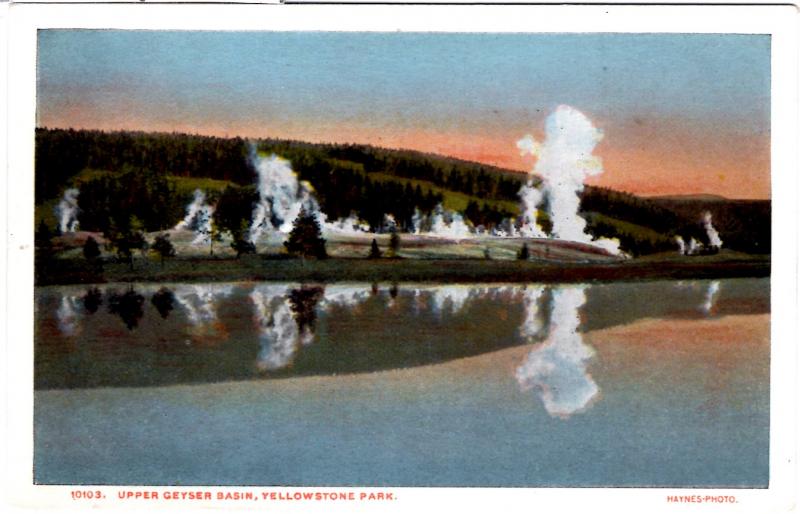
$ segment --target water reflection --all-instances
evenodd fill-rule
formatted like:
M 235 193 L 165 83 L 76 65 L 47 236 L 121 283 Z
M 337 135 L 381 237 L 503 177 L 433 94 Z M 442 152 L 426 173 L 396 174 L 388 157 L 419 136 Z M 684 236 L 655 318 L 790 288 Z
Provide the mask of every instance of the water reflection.
M 97 287 L 90 287 L 87 291 L 83 297 L 83 301 L 84 309 L 90 314 L 96 313 L 102 303 L 102 294 Z
M 451 315 L 457 315 L 464 307 L 470 297 L 470 287 L 463 285 L 448 285 L 446 286 L 438 286 L 429 291 L 431 298 L 430 306 L 434 313 L 439 316 L 443 316 L 445 312 Z
M 565 418 L 585 409 L 599 393 L 599 388 L 587 371 L 588 360 L 595 354 L 593 349 L 584 343 L 581 335 L 578 331 L 580 324 L 580 309 L 586 301 L 585 286 L 565 286 L 552 290 L 552 308 L 550 316 L 550 329 L 545 341 L 534 347 L 524 362 L 516 371 L 516 378 L 522 390 L 536 389 L 550 415 Z M 537 302 L 525 302 L 529 309 L 520 332 L 529 337 L 540 332 Z M 539 300 L 534 289 L 531 297 Z
M 351 310 L 367 300 L 372 294 L 371 288 L 363 285 L 343 284 L 329 284 L 324 287 L 323 295 L 319 302 L 321 309 L 328 310 L 335 307 Z
M 443 363 L 520 345 L 530 345 L 526 356 L 513 373 L 522 391 L 534 390 L 550 415 L 566 417 L 585 409 L 601 390 L 586 370 L 595 351 L 583 342 L 581 334 L 646 318 L 686 318 L 769 312 L 768 280 L 737 280 L 595 284 L 588 286 L 493 284 L 458 285 L 366 284 L 295 285 L 291 284 L 192 284 L 118 286 L 37 288 L 37 360 L 42 354 L 53 363 L 39 383 L 80 387 L 80 383 L 56 375 L 77 376 L 66 368 L 80 367 L 96 384 L 133 385 L 232 380 L 262 377 L 362 373 Z M 135 376 L 123 373 L 126 360 L 140 362 L 147 372 Z M 215 344 L 191 345 L 187 333 L 196 341 L 211 341 Z M 144 297 L 154 306 L 145 317 Z M 81 355 L 74 350 L 76 337 L 81 341 Z M 120 318 L 129 331 L 118 331 Z M 163 344 L 178 341 L 188 344 Z
M 277 285 L 263 285 L 255 287 L 249 296 L 254 308 L 254 320 L 259 334 L 260 348 L 257 359 L 257 368 L 262 371 L 271 371 L 280 369 L 289 365 L 300 343 L 300 331 L 295 322 L 291 312 L 291 306 L 287 295 L 288 287 Z
M 169 289 L 163 286 L 159 291 L 154 294 L 151 299 L 152 304 L 157 310 L 163 319 L 167 319 L 172 310 L 174 309 L 175 297 L 174 293 Z
M 716 300 L 718 296 L 720 288 L 720 282 L 717 280 L 710 282 L 707 288 L 704 301 L 701 307 L 702 311 L 707 315 L 712 315 L 714 310 Z
M 174 298 L 183 309 L 191 326 L 190 333 L 200 340 L 223 339 L 227 336 L 225 325 L 219 321 L 217 311 L 218 301 L 229 296 L 233 293 L 233 286 L 216 284 L 210 285 L 200 285 L 194 284 L 179 286 L 174 293 Z
M 80 321 L 81 319 L 79 297 L 70 295 L 62 295 L 56 314 L 59 329 L 62 334 L 67 337 L 72 337 L 80 333 Z
M 111 292 L 109 296 L 109 312 L 113 314 L 117 314 L 125 324 L 130 331 L 137 327 L 139 322 L 144 315 L 143 309 L 144 297 L 136 292 L 132 287 L 129 290 L 122 294 Z

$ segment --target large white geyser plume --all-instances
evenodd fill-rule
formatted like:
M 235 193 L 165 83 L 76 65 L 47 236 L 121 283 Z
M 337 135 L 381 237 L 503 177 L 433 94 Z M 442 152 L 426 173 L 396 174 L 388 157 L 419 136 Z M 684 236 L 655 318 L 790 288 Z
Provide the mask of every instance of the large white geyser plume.
M 601 160 L 592 154 L 595 147 L 602 139 L 603 135 L 583 113 L 569 106 L 560 105 L 548 117 L 545 123 L 545 140 L 539 144 L 530 134 L 518 141 L 517 145 L 523 155 L 528 154 L 538 158 L 532 173 L 542 177 L 542 191 L 548 199 L 553 238 L 593 244 L 615 254 L 619 254 L 619 241 L 615 239 L 594 239 L 585 232 L 587 222 L 579 215 L 580 203 L 580 194 L 588 177 L 601 174 L 603 170 Z M 537 197 L 531 190 L 534 185 L 530 182 L 521 191 L 525 211 L 522 216 L 527 225 L 522 229 L 531 234 L 540 234 L 542 229 L 535 223 L 536 216 L 535 205 L 542 200 L 543 196 Z
M 78 229 L 78 200 L 79 190 L 76 188 L 70 188 L 65 191 L 63 196 L 56 208 L 56 214 L 59 220 L 59 228 L 61 233 L 74 232 Z
M 257 174 L 257 189 L 259 197 L 253 212 L 249 235 L 250 242 L 256 243 L 262 236 L 277 232 L 285 235 L 291 231 L 292 225 L 302 208 L 315 213 L 319 213 L 319 207 L 313 195 L 313 190 L 310 184 L 304 181 L 299 181 L 297 175 L 293 170 L 289 161 L 274 154 L 265 157 L 257 154 L 255 146 L 251 146 L 251 162 Z

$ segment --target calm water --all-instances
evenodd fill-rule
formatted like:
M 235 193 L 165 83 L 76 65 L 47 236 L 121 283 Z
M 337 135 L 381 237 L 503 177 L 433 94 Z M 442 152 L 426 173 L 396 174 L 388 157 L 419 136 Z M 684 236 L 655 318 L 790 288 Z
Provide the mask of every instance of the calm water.
M 75 286 L 37 288 L 35 367 L 35 478 L 38 483 L 287 485 L 494 486 L 637 486 L 766 487 L 768 483 L 769 402 L 769 283 L 766 278 L 711 281 L 620 283 L 585 285 L 447 285 L 381 284 L 315 285 L 251 283 Z

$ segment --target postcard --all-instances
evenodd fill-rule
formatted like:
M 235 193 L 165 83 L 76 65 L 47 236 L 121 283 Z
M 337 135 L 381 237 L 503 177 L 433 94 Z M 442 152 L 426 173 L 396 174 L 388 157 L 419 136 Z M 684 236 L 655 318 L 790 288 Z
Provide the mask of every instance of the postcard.
M 9 83 L 7 348 L 9 505 L 17 509 L 88 510 L 408 511 L 433 507 L 521 512 L 605 508 L 635 512 L 789 512 L 796 504 L 796 411 L 797 221 L 791 210 L 796 199 L 797 13 L 790 7 L 119 5 L 13 5 L 7 10 Z

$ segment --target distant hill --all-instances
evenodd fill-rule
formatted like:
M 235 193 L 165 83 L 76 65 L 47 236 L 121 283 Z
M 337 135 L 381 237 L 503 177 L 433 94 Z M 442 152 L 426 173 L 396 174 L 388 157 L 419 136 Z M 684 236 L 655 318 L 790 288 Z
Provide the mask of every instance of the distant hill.
M 134 216 L 150 231 L 169 228 L 182 218 L 193 188 L 200 187 L 227 209 L 227 225 L 249 216 L 255 196 L 254 173 L 248 159 L 254 143 L 260 152 L 275 153 L 290 161 L 299 178 L 312 184 L 321 208 L 330 219 L 344 218 L 354 212 L 374 228 L 380 227 L 385 213 L 392 214 L 402 229 L 409 229 L 415 208 L 427 213 L 441 202 L 446 208 L 461 212 L 472 225 L 495 226 L 505 218 L 518 216 L 518 190 L 529 179 L 538 185 L 539 179 L 508 169 L 433 154 L 352 144 L 325 144 L 275 139 L 248 140 L 173 133 L 115 132 L 39 128 L 36 132 L 36 191 L 37 221 L 54 226 L 53 208 L 67 187 L 79 186 L 80 226 L 86 230 L 107 231 Z M 706 237 L 698 222 L 704 211 L 710 211 L 725 245 L 740 251 L 765 254 L 770 252 L 770 201 L 729 200 L 715 196 L 646 198 L 605 188 L 586 187 L 581 204 L 590 232 L 597 236 L 618 237 L 624 250 L 635 255 L 674 250 L 676 233 L 701 239 Z M 542 213 L 538 221 L 548 230 L 550 220 Z

